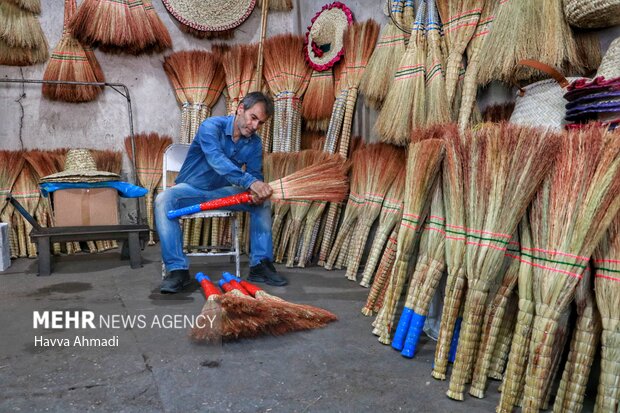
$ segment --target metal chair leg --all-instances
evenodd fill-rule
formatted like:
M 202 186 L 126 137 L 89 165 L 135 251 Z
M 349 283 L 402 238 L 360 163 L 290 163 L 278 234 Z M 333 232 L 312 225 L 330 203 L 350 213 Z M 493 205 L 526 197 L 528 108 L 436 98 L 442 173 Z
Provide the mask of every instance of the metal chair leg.
M 232 220 L 232 232 L 234 247 L 235 256 L 236 274 L 237 278 L 241 276 L 240 271 L 240 250 L 239 235 L 238 237 L 239 231 L 237 217 L 233 215 Z

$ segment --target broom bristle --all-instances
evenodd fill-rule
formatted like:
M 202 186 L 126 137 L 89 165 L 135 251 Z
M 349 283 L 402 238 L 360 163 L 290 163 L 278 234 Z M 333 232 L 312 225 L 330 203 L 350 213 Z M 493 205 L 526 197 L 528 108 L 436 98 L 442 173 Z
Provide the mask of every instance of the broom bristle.
M 130 49 L 134 48 L 136 42 L 135 35 L 135 25 L 129 7 L 128 0 L 120 0 L 114 2 L 110 0 L 84 0 L 71 20 L 68 27 L 72 33 L 82 44 L 89 45 L 93 47 L 101 46 L 106 47 L 120 51 L 124 48 Z
M 47 48 L 47 42 L 39 21 L 35 15 L 27 11 L 21 9 L 17 6 L 8 2 L 2 2 L 0 5 L 0 36 L 7 46 L 14 48 L 21 48 L 34 49 Z
M 154 38 L 154 43 L 152 48 L 156 53 L 160 53 L 165 50 L 172 48 L 172 40 L 166 26 L 164 25 L 152 4 L 152 0 L 143 0 L 143 6 L 146 12 L 148 19 L 148 21 L 151 27 Z
M 43 63 L 48 59 L 49 55 L 47 44 L 35 49 L 14 47 L 8 46 L 0 36 L 0 65 L 17 66 L 28 66 Z
M 268 38 L 264 44 L 264 75 L 271 91 L 275 94 L 285 91 L 291 92 L 299 96 L 303 95 L 307 86 L 311 74 L 311 70 L 306 64 L 303 55 L 303 37 L 290 34 L 282 34 Z
M 294 199 L 321 200 L 331 202 L 340 202 L 346 197 L 348 188 L 348 181 L 346 176 L 347 166 L 345 162 L 337 160 L 332 160 L 307 167 L 276 181 L 269 182 L 274 192 L 272 197 L 278 199 Z
M 236 113 L 236 109 L 239 102 L 248 92 L 254 89 L 254 82 L 252 82 L 255 71 L 257 58 L 257 44 L 252 44 L 248 45 L 235 45 L 222 55 L 222 65 L 225 71 L 227 88 L 230 101 L 228 113 Z
M 515 102 L 509 102 L 505 103 L 499 103 L 490 105 L 485 108 L 482 113 L 482 118 L 484 122 L 499 123 L 503 121 L 509 121 L 515 106 Z
M 35 173 L 35 178 L 38 180 L 43 177 L 59 172 L 55 157 L 52 152 L 48 151 L 34 150 L 24 152 L 24 157 L 32 169 Z
M 204 31 L 198 30 L 186 25 L 182 23 L 178 25 L 182 32 L 189 34 L 199 39 L 211 39 L 226 40 L 234 38 L 234 29 L 219 31 Z
M 171 137 L 165 136 L 161 136 L 156 133 L 142 133 L 134 135 L 134 141 L 136 152 L 135 159 L 132 150 L 130 137 L 125 138 L 125 147 L 130 159 L 134 160 L 136 164 L 136 172 L 141 185 L 145 187 L 150 191 L 155 190 L 162 176 L 163 155 L 166 148 L 171 145 L 173 141 Z
M 7 0 L 7 2 L 12 4 L 20 8 L 28 11 L 37 15 L 41 14 L 41 0 Z
M 121 173 L 122 165 L 122 152 L 118 151 L 108 150 L 91 150 L 91 153 L 96 164 L 98 170 L 119 174 Z
M 322 127 L 327 123 L 328 126 L 335 98 L 333 72 L 331 69 L 321 72 L 313 71 L 302 103 L 302 116 L 313 125 L 317 127 Z

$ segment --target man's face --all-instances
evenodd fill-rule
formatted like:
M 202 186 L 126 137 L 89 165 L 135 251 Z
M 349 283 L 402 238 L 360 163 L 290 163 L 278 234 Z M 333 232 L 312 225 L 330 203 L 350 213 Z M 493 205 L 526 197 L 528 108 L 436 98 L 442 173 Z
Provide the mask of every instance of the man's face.
M 264 124 L 268 118 L 265 109 L 265 105 L 262 103 L 255 103 L 253 106 L 246 110 L 242 104 L 239 105 L 237 112 L 236 122 L 242 136 L 249 137 L 258 130 L 258 128 Z

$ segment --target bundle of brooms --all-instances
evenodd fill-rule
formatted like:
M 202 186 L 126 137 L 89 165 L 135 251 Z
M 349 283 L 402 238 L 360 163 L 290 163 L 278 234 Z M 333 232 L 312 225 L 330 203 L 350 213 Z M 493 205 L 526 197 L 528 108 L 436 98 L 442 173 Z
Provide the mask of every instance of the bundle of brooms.
M 92 49 L 87 53 L 83 47 L 68 29 L 68 25 L 77 8 L 75 0 L 65 0 L 63 32 L 62 36 L 52 53 L 50 60 L 44 72 L 43 79 L 53 81 L 90 82 L 106 82 Z M 49 99 L 76 103 L 92 101 L 102 92 L 103 88 L 90 85 L 72 85 L 42 84 L 42 95 Z
M 410 145 L 408 153 L 403 213 L 398 236 L 397 251 L 393 269 L 389 279 L 383 306 L 377 317 L 374 333 L 378 333 L 380 342 L 384 344 L 390 344 L 393 324 L 399 299 L 407 278 L 409 264 L 413 250 L 418 240 L 425 217 L 428 212 L 430 201 L 430 195 L 439 171 L 444 154 L 444 148 L 443 141 L 438 139 L 428 139 Z
M 7 196 L 11 191 L 24 165 L 25 159 L 22 151 L 14 151 L 0 150 L 0 221 L 8 223 L 10 231 L 9 232 L 11 257 L 17 257 L 19 253 L 17 227 L 12 225 L 13 219 L 13 207 L 7 202 Z
M 498 277 L 507 247 L 527 207 L 543 179 L 551 167 L 559 144 L 559 137 L 546 132 L 517 127 L 507 124 L 484 127 L 466 137 L 467 143 L 467 160 L 464 166 L 464 206 L 467 225 L 466 231 L 466 272 L 468 287 L 463 318 L 463 323 L 453 371 L 447 396 L 457 400 L 463 400 L 464 387 L 469 380 L 478 345 L 484 314 L 485 303 L 491 287 Z
M 590 257 L 620 209 L 620 140 L 617 135 L 593 126 L 582 130 L 569 132 L 564 136 L 555 166 L 531 205 L 530 217 L 535 253 L 533 259 L 523 261 L 534 267 L 534 295 L 536 306 L 525 385 L 523 411 L 538 411 L 544 401 L 542 390 L 549 377 L 554 350 L 553 341 L 558 325 L 558 319 L 573 299 L 577 285 L 582 277 Z
M 595 406 L 595 411 L 600 412 L 614 411 L 618 406 L 618 401 L 620 397 L 620 383 L 618 379 L 620 375 L 620 307 L 618 303 L 620 295 L 620 213 L 614 219 L 594 253 L 595 281 L 595 290 L 596 304 L 600 312 L 602 322 L 601 349 L 601 369 Z
M 427 8 L 426 27 L 427 49 L 425 83 L 425 111 L 426 125 L 442 125 L 451 121 L 452 115 L 446 89 L 446 59 L 444 55 L 445 44 L 442 35 L 442 27 L 437 10 L 435 0 L 427 0 Z
M 40 194 L 37 180 L 29 164 L 25 164 L 21 170 L 15 182 L 12 192 L 12 196 L 23 205 L 26 210 L 30 215 L 35 216 L 36 211 L 39 204 Z M 21 214 L 16 214 L 18 225 L 17 229 L 18 237 L 19 257 L 35 258 L 37 254 L 36 245 L 30 241 L 28 234 L 32 228 L 31 224 L 22 217 Z
M 161 52 L 172 47 L 171 39 L 167 30 L 159 18 L 151 3 L 140 0 L 84 0 L 69 23 L 69 28 L 74 36 L 83 44 L 100 48 L 104 51 L 137 55 L 144 53 Z
M 146 210 L 147 214 L 147 223 L 150 227 L 149 236 L 149 245 L 154 245 L 154 209 L 153 211 L 154 192 L 162 178 L 162 170 L 163 156 L 165 151 L 173 142 L 172 138 L 168 136 L 161 136 L 156 133 L 152 132 L 150 133 L 139 133 L 134 136 L 135 152 L 135 157 L 132 148 L 131 137 L 125 137 L 125 148 L 130 159 L 135 162 L 137 178 L 141 186 L 146 188 L 148 192 L 145 197 Z

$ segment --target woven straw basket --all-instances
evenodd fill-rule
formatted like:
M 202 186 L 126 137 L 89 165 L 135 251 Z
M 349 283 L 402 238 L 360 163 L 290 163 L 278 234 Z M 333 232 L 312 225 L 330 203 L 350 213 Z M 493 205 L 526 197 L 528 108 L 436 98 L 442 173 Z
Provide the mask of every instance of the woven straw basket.
M 614 26 L 620 24 L 620 0 L 564 0 L 564 11 L 568 22 L 573 26 L 581 28 L 602 28 Z
M 533 83 L 525 87 L 520 89 L 519 93 L 516 98 L 515 107 L 510 119 L 511 123 L 536 127 L 542 127 L 558 131 L 562 129 L 566 111 L 565 107 L 566 101 L 563 96 L 569 83 L 577 78 L 566 78 L 551 67 L 535 61 L 523 60 L 518 63 L 529 66 L 547 72 L 553 78 Z
M 620 77 L 620 37 L 613 40 L 604 56 L 600 65 L 597 72 L 596 76 L 602 76 L 606 79 L 614 79 Z

